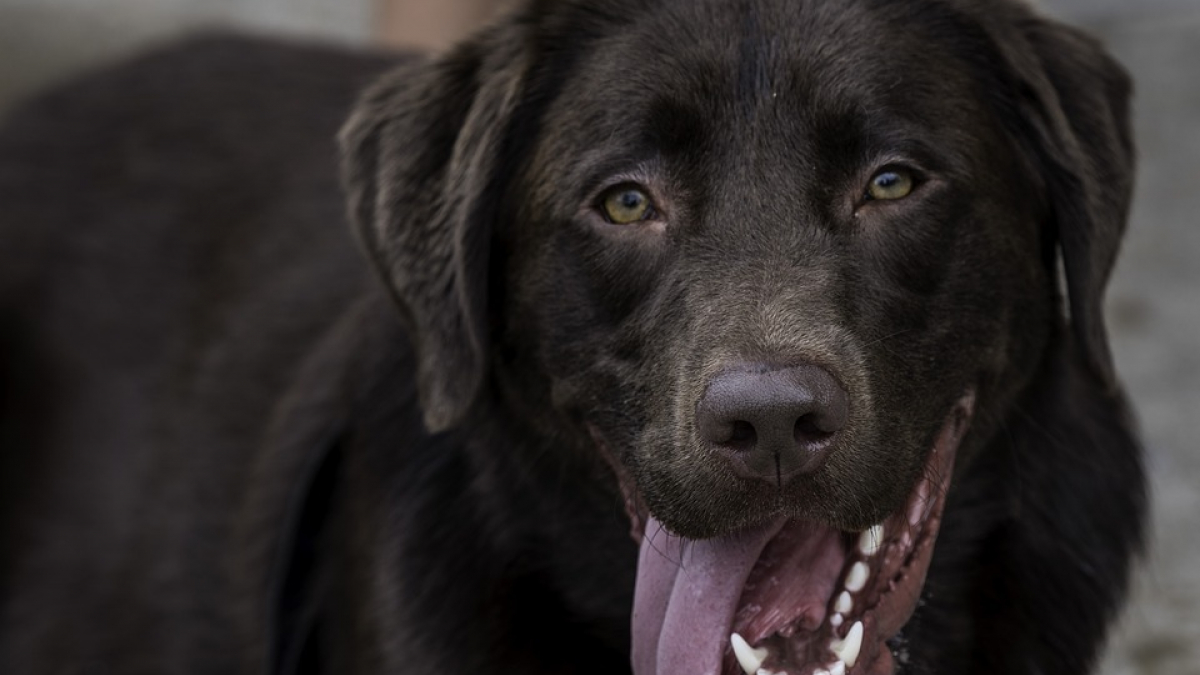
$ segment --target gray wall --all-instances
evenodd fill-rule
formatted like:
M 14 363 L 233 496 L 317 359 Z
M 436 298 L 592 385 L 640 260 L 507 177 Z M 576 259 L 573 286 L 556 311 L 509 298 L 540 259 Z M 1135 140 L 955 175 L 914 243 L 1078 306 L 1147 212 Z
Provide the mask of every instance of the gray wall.
M 188 31 L 211 27 L 237 27 L 247 30 L 309 36 L 345 42 L 365 42 L 371 34 L 373 0 L 0 0 L 0 107 L 44 85 L 80 69 L 109 60 Z

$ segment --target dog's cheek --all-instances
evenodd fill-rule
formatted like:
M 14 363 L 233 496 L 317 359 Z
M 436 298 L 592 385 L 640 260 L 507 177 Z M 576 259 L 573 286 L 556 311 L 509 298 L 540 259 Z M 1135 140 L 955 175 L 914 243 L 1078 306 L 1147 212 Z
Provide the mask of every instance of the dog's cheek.
M 986 272 L 967 263 L 972 255 L 971 228 L 978 223 L 967 199 L 949 195 L 925 208 L 888 219 L 859 240 L 860 254 L 852 260 L 856 267 L 849 275 L 850 321 L 863 346 L 865 375 L 873 393 L 871 424 L 860 444 L 857 460 L 863 471 L 877 477 L 871 489 L 882 495 L 884 476 L 910 477 L 923 462 L 930 443 L 952 405 L 965 388 L 972 385 L 976 366 L 986 359 L 988 341 L 995 339 L 999 325 L 987 309 L 992 303 L 977 294 L 987 295 L 994 287 Z M 977 295 L 960 293 L 975 286 Z
M 1056 295 L 1051 259 L 1041 225 L 1046 218 L 1040 187 L 1032 182 L 1019 157 L 994 142 L 987 153 L 990 162 L 975 171 L 983 176 L 990 167 L 996 175 L 978 186 L 971 200 L 972 227 L 960 239 L 955 257 L 955 267 L 938 308 L 949 318 L 959 314 L 960 335 L 949 335 L 932 348 L 941 349 L 950 339 L 963 346 L 956 359 L 947 359 L 946 367 L 958 377 L 969 376 L 977 389 L 980 411 L 1002 407 L 1029 381 L 1040 364 L 1056 320 Z M 1014 200 L 1013 194 L 1029 195 L 1028 199 Z
M 948 210 L 935 247 L 913 247 L 911 259 L 890 259 L 877 278 L 901 281 L 917 279 L 926 285 L 896 283 L 890 288 L 881 286 L 865 294 L 863 313 L 885 327 L 883 335 L 895 337 L 868 348 L 872 371 L 880 380 L 878 401 L 883 411 L 907 410 L 910 437 L 918 437 L 921 429 L 933 428 L 965 387 L 975 387 L 981 412 L 1003 408 L 1021 386 L 1029 380 L 1047 342 L 1053 309 L 1053 290 L 1043 267 L 1033 210 L 1015 209 L 1005 196 L 978 192 L 963 200 L 965 208 Z M 975 425 L 976 433 L 986 433 L 984 425 Z M 895 419 L 895 423 L 906 427 L 906 420 Z
M 647 391 L 643 371 L 657 345 L 646 337 L 654 333 L 653 313 L 645 310 L 654 300 L 655 280 L 662 268 L 659 252 L 609 240 L 580 223 L 564 219 L 526 225 L 529 232 L 510 258 L 509 285 L 514 288 L 505 317 L 507 344 L 545 378 L 550 404 L 579 418 L 628 420 L 622 424 L 637 426 L 645 415 L 641 410 L 647 401 L 658 398 L 659 393 Z M 626 440 L 633 430 L 609 430 Z

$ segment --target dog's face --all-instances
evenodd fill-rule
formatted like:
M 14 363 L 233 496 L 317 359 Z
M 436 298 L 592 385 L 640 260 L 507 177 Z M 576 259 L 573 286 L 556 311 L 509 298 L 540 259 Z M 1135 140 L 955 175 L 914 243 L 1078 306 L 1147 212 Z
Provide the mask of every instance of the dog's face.
M 365 245 L 399 297 L 422 357 L 421 392 L 431 426 L 448 427 L 489 391 L 547 435 L 584 443 L 613 460 L 632 509 L 652 520 L 642 558 L 634 626 L 634 664 L 639 673 L 735 671 L 734 661 L 805 675 L 823 667 L 866 673 L 892 672 L 886 640 L 900 628 L 916 603 L 967 420 L 975 417 L 970 444 L 980 444 L 1037 365 L 1057 319 L 1056 254 L 1064 257 L 1075 335 L 1102 378 L 1109 368 L 1097 306 L 1120 232 L 1129 187 L 1123 77 L 1093 46 L 1008 4 L 980 6 L 930 0 L 846 2 L 545 3 L 435 64 L 394 77 L 370 94 L 345 134 L 352 201 Z M 675 535 L 697 540 L 690 573 L 647 553 L 680 547 Z M 1052 49 L 1068 50 L 1074 64 L 1046 63 Z M 731 631 L 747 644 L 727 647 Z
M 572 409 L 629 468 L 652 513 L 671 530 L 690 537 L 714 537 L 785 513 L 861 531 L 899 508 L 914 484 L 941 423 L 960 396 L 982 383 L 990 388 L 1033 367 L 1047 328 L 1052 296 L 1038 224 L 1045 214 L 1036 179 L 987 101 L 989 82 L 979 80 L 953 44 L 938 44 L 940 26 L 851 4 L 835 12 L 769 2 L 751 13 L 737 4 L 715 2 L 647 9 L 585 51 L 545 114 L 521 179 L 509 190 L 519 198 L 505 232 L 509 283 L 502 341 L 548 377 L 554 407 Z M 774 394 L 753 393 L 783 377 Z

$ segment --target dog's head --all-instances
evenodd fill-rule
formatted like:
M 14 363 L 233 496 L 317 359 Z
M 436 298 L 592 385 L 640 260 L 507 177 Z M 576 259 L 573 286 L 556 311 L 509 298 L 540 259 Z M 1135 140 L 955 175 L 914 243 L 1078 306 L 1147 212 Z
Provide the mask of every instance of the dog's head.
M 733 671 L 735 662 L 806 675 L 819 667 L 871 674 L 892 672 L 884 640 L 901 628 L 917 601 L 955 459 L 963 465 L 1034 372 L 1060 322 L 1059 260 L 1069 301 L 1070 333 L 1101 386 L 1115 386 L 1099 306 L 1124 224 L 1131 179 L 1125 76 L 1092 41 L 1015 3 L 926 0 L 840 2 L 540 1 L 438 60 L 393 72 L 367 94 L 343 134 L 353 219 L 362 242 L 401 306 L 420 357 L 419 388 L 429 428 L 447 430 L 487 396 L 567 447 L 582 440 L 612 460 L 634 517 L 649 516 L 635 608 L 634 662 L 638 673 Z M 694 541 L 682 572 L 676 563 L 683 536 Z

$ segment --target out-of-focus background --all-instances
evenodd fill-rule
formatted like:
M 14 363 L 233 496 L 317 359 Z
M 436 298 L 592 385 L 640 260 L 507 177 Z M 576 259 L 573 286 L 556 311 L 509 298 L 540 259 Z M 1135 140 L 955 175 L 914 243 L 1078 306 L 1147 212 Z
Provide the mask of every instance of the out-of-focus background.
M 1133 600 L 1119 627 L 1101 672 L 1105 675 L 1200 675 L 1200 447 L 1200 228 L 1200 0 L 1042 0 L 1046 12 L 1086 28 L 1102 38 L 1132 73 L 1137 84 L 1136 123 L 1141 159 L 1138 189 L 1127 242 L 1109 295 L 1109 319 L 1118 365 L 1140 413 L 1155 492 L 1155 535 L 1150 554 L 1138 573 Z M 65 78 L 192 31 L 220 27 L 363 46 L 443 48 L 512 4 L 514 0 L 0 0 L 0 115 L 17 100 Z
M 441 49 L 511 4 L 513 0 L 0 0 L 0 109 L 29 92 L 84 69 L 110 61 L 197 30 L 225 28 L 356 45 L 381 44 L 401 47 Z

